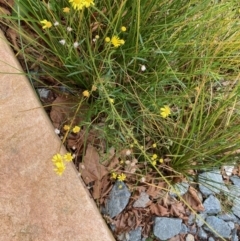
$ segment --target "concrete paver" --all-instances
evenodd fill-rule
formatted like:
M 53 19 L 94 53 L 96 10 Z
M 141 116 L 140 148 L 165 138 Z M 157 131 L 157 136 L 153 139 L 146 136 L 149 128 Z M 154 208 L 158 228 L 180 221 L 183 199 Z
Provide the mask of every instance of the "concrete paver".
M 0 31 L 0 241 L 72 241 L 113 241 L 114 239 L 93 201 L 88 194 L 80 180 L 76 171 L 70 162 L 61 178 L 54 173 L 51 160 L 52 156 L 58 152 L 61 144 L 59 138 L 55 133 L 53 127 L 26 78 L 22 73 L 21 68 L 2 33 Z M 65 153 L 65 149 L 62 146 L 61 153 Z

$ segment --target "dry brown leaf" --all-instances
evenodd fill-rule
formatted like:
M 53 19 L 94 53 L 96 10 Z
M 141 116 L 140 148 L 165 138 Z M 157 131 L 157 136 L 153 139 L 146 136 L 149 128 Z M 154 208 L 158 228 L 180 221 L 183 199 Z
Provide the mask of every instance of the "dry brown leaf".
M 166 186 L 166 183 L 164 182 L 159 182 L 158 185 L 151 184 L 150 183 L 148 188 L 146 192 L 146 193 L 154 199 L 158 198 L 161 194 L 162 188 L 163 190 Z
M 93 190 L 92 195 L 93 199 L 95 199 L 95 200 L 100 198 L 101 195 L 102 183 L 100 180 L 96 180 L 93 186 Z
M 161 205 L 157 203 L 153 203 L 148 207 L 150 207 L 151 213 L 152 214 L 158 216 L 169 216 L 169 210 Z
M 107 168 L 105 166 L 101 165 L 99 161 L 100 159 L 99 155 L 95 147 L 94 147 L 90 144 L 88 144 L 86 152 L 86 154 L 83 158 L 83 162 L 80 166 L 79 170 L 83 179 L 86 184 L 90 184 L 89 183 L 97 180 L 101 180 L 104 176 L 108 174 Z
M 198 211 L 204 211 L 204 207 L 202 203 L 201 202 L 201 201 L 197 195 L 197 194 L 196 190 L 192 187 L 192 190 L 190 187 L 189 189 L 187 193 L 186 193 L 182 196 L 186 203 L 188 203 L 193 210 Z
M 172 216 L 183 217 L 186 213 L 186 209 L 185 211 L 184 204 L 181 202 L 176 202 L 172 204 L 170 208 L 170 213 Z
M 191 195 L 192 197 L 195 201 L 198 206 L 203 208 L 204 211 L 204 208 L 202 202 L 199 197 L 198 194 L 198 192 L 195 188 L 194 189 L 191 185 L 188 190 L 188 191 Z
M 50 117 L 52 121 L 55 128 L 60 128 L 61 125 L 68 120 L 69 120 L 69 123 L 72 117 L 73 119 L 74 113 L 74 107 L 76 107 L 78 102 L 79 101 L 75 98 L 72 98 L 68 96 L 59 96 L 53 101 L 52 106 L 52 108 L 50 113 Z

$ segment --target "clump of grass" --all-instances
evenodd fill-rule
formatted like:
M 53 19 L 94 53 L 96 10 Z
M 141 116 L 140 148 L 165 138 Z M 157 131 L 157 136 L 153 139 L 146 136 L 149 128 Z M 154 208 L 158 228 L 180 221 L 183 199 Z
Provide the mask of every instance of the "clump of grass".
M 88 101 L 89 108 L 84 120 L 79 125 L 89 129 L 99 117 L 104 118 L 105 124 L 100 130 L 109 146 L 114 146 L 119 149 L 131 148 L 140 162 L 146 163 L 168 182 L 173 181 L 172 176 L 187 177 L 194 172 L 216 168 L 234 162 L 234 152 L 239 149 L 240 139 L 238 134 L 239 114 L 239 56 L 240 52 L 239 14 L 237 1 L 165 1 L 149 0 L 135 1 L 125 0 L 117 1 L 111 0 L 95 1 L 79 10 L 73 8 L 72 1 L 43 1 L 24 0 L 16 2 L 11 16 L 5 16 L 2 21 L 8 20 L 20 36 L 21 48 L 15 48 L 16 54 L 23 56 L 27 64 L 28 75 L 31 75 L 29 63 L 37 63 L 38 79 L 50 75 L 56 84 L 65 86 L 74 92 L 85 91 L 84 101 Z M 143 177 L 149 172 L 148 168 L 136 171 L 138 177 Z

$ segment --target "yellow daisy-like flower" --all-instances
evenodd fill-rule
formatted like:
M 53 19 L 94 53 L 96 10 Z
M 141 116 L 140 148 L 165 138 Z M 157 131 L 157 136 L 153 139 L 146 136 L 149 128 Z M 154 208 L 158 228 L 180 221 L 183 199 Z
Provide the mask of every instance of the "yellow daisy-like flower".
M 80 132 L 81 128 L 78 126 L 76 126 L 72 129 L 73 133 L 77 133 Z
M 113 104 L 114 104 L 114 99 L 113 98 L 109 98 L 109 102 Z
M 106 41 L 107 43 L 111 41 L 112 40 L 108 37 L 106 37 L 105 39 L 105 43 Z
M 151 146 L 154 148 L 158 147 L 157 146 L 157 144 L 155 143 Z
M 70 126 L 68 125 L 64 125 L 63 129 L 66 131 L 68 131 L 70 128 Z
M 56 163 L 64 161 L 63 160 L 61 154 L 57 153 L 59 154 L 54 155 L 52 159 L 53 162 Z
M 66 7 L 64 8 L 63 9 L 64 14 L 65 13 L 69 13 L 70 12 L 70 8 Z
M 156 155 L 158 154 L 153 154 L 152 158 L 150 159 L 152 160 L 156 160 L 158 156 Z
M 171 113 L 171 108 L 170 110 L 169 106 L 166 105 L 162 108 L 160 108 L 160 115 L 164 118 L 168 117 Z
M 126 175 L 122 173 L 123 174 L 118 175 L 117 179 L 120 181 L 124 181 L 126 179 Z
M 111 42 L 113 45 L 113 46 L 117 48 L 118 47 L 124 44 L 125 42 L 125 41 L 116 36 L 113 36 L 111 40 Z
M 54 170 L 56 173 L 57 174 L 60 176 L 61 176 L 66 168 L 66 167 L 63 162 L 56 162 L 55 164 L 56 168 Z
M 76 10 L 82 10 L 85 5 L 85 1 L 83 0 L 69 0 L 69 3 L 71 3 L 73 8 Z
M 85 2 L 85 7 L 87 8 L 91 6 L 91 5 L 95 5 L 93 0 L 87 0 L 83 1 Z
M 152 163 L 153 166 L 157 165 L 156 164 L 156 160 L 153 160 Z
M 124 26 L 122 26 L 121 29 L 122 32 L 125 32 L 126 31 L 126 27 Z
M 84 97 L 88 97 L 87 98 L 91 95 L 90 94 L 88 90 L 84 90 L 86 91 L 82 91 L 84 92 L 82 93 Z
M 163 158 L 160 158 L 159 161 L 161 163 L 165 162 L 164 161 Z
M 52 26 L 52 23 L 51 22 L 46 20 L 46 19 L 43 20 L 39 22 L 44 25 L 43 26 L 42 28 L 44 29 L 53 27 Z
M 111 178 L 113 179 L 117 179 L 117 175 L 114 171 L 112 174 L 111 172 Z
M 73 159 L 73 157 L 71 153 L 66 153 L 63 158 L 65 158 L 63 159 L 67 162 L 71 162 Z

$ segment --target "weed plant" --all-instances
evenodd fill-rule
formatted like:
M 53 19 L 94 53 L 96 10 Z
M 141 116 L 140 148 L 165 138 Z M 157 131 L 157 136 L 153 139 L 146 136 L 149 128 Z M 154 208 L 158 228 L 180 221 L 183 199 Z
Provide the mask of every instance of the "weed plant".
M 109 147 L 113 146 L 117 149 L 131 148 L 141 162 L 146 163 L 169 183 L 173 181 L 173 176 L 187 177 L 194 172 L 210 170 L 238 162 L 235 153 L 240 148 L 239 127 L 239 101 L 240 31 L 240 5 L 238 1 L 182 0 L 117 0 L 85 1 L 91 4 L 80 10 L 74 9 L 71 1 L 63 0 L 55 1 L 51 0 L 47 1 L 21 0 L 14 3 L 11 16 L 5 16 L 1 21 L 9 23 L 18 32 L 21 49 L 14 47 L 17 55 L 21 55 L 26 60 L 29 77 L 38 79 L 42 76 L 51 76 L 59 85 L 64 86 L 70 91 L 78 94 L 85 90 L 87 94 L 81 98 L 90 105 L 83 122 L 79 123 L 80 127 L 91 128 L 95 120 L 104 119 L 105 123 L 100 130 Z M 37 75 L 32 76 L 30 63 L 35 63 L 39 66 Z M 144 177 L 149 171 L 149 167 L 136 171 L 138 177 Z

